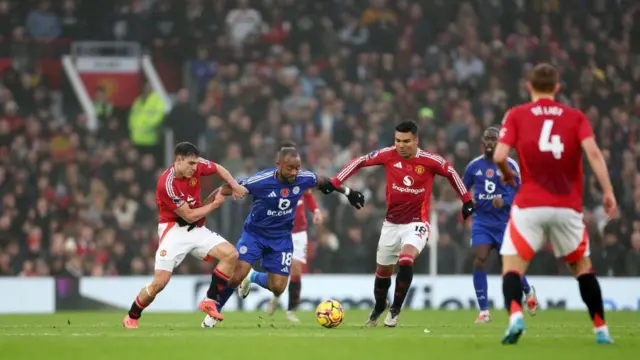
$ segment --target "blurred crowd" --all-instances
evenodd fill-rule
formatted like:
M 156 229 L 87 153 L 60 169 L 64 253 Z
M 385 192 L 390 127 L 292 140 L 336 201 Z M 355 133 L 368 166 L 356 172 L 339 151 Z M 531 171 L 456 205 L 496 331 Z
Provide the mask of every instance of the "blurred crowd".
M 557 100 L 583 110 L 591 122 L 608 163 L 622 215 L 608 222 L 600 206 L 601 192 L 587 166 L 585 178 L 585 218 L 596 273 L 605 276 L 640 276 L 640 5 L 637 1 L 614 0 L 421 0 L 333 0 L 321 1 L 277 0 L 229 0 L 23 1 L 0 0 L 0 38 L 9 45 L 20 39 L 124 40 L 140 42 L 156 56 L 170 57 L 184 64 L 184 85 L 162 127 L 173 132 L 175 141 L 191 141 L 202 146 L 206 157 L 221 164 L 238 177 L 272 166 L 278 142 L 291 139 L 300 145 L 306 167 L 331 177 L 352 158 L 393 143 L 393 128 L 400 120 L 413 119 L 419 123 L 422 148 L 441 154 L 462 174 L 467 163 L 480 154 L 480 137 L 485 127 L 499 125 L 506 108 L 528 100 L 523 76 L 536 62 L 547 61 L 559 68 L 563 83 Z M 41 276 L 49 275 L 102 276 L 151 273 L 157 244 L 154 184 L 167 159 L 138 151 L 129 141 L 126 110 L 102 112 L 100 131 L 88 132 L 84 115 L 66 117 L 36 67 L 5 69 L 0 88 L 0 275 Z M 335 273 L 371 273 L 375 266 L 375 252 L 385 208 L 384 173 L 379 169 L 365 169 L 348 182 L 352 187 L 364 189 L 369 201 L 364 209 L 355 212 L 341 196 L 316 194 L 326 217 L 325 224 L 311 227 L 308 272 Z M 438 252 L 438 274 L 470 273 L 469 224 L 461 221 L 459 201 L 447 181 L 437 181 L 432 195 L 433 223 L 439 232 L 429 240 Z M 251 202 L 231 200 L 209 218 L 209 225 L 235 243 Z M 537 275 L 567 274 L 567 268 L 546 249 L 535 256 L 530 273 Z M 211 266 L 191 259 L 177 269 L 176 273 L 202 273 Z M 429 272 L 429 248 L 415 264 L 419 273 Z M 491 271 L 498 271 L 498 260 L 493 257 Z

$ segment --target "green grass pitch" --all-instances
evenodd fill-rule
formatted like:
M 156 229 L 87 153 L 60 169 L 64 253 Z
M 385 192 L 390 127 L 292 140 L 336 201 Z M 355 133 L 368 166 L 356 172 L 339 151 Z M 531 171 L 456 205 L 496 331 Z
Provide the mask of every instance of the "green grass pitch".
M 616 343 L 612 345 L 596 345 L 587 312 L 541 311 L 534 317 L 525 316 L 527 331 L 516 346 L 504 346 L 499 343 L 505 327 L 507 315 L 502 311 L 493 311 L 493 322 L 486 324 L 474 324 L 476 311 L 404 311 L 398 328 L 361 328 L 366 311 L 347 310 L 344 323 L 334 329 L 325 329 L 316 324 L 313 314 L 309 312 L 301 313 L 302 323 L 296 325 L 286 322 L 283 311 L 271 316 L 260 313 L 227 313 L 225 321 L 214 329 L 201 329 L 200 325 L 203 315 L 199 313 L 167 314 L 146 313 L 139 323 L 139 330 L 123 329 L 120 322 L 125 312 L 70 312 L 51 315 L 30 315 L 0 316 L 0 359 L 7 360 L 35 359 L 140 360 L 226 359 L 287 360 L 385 359 L 456 360 L 507 359 L 511 360 L 628 359 L 638 358 L 640 349 L 640 312 L 609 312 L 606 318 Z

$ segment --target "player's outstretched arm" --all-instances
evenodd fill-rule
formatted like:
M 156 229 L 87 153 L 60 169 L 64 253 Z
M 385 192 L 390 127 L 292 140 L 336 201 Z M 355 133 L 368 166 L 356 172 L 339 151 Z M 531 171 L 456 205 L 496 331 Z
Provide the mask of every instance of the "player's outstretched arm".
M 175 213 L 188 223 L 194 223 L 210 214 L 212 212 L 221 206 L 224 201 L 224 196 L 221 195 L 219 191 L 218 192 L 214 191 L 205 201 L 204 205 L 200 207 L 192 210 L 186 202 L 181 206 L 175 210 Z
M 581 145 L 589 163 L 597 178 L 603 192 L 603 203 L 606 214 L 610 217 L 615 217 L 617 213 L 617 206 L 607 166 L 601 151 L 595 141 L 594 137 L 590 136 L 581 141 Z
M 219 164 L 216 164 L 217 171 L 216 173 L 220 179 L 226 183 L 231 191 L 231 195 L 235 198 L 241 198 L 245 196 L 248 192 L 246 188 L 238 183 L 236 179 L 232 176 L 228 170 Z
M 331 181 L 334 188 L 330 192 L 335 190 L 349 178 L 357 172 L 360 168 L 378 165 L 384 165 L 386 159 L 393 149 L 393 147 L 389 147 L 383 149 L 374 151 L 366 155 L 361 156 L 352 160 L 341 170 L 338 173 Z M 326 195 L 328 192 L 323 191 Z
M 452 166 L 441 157 L 437 155 L 428 161 L 431 161 L 426 165 L 435 173 L 446 178 L 452 187 L 456 192 L 462 201 L 463 203 L 462 210 L 462 214 L 465 220 L 472 215 L 475 210 L 475 205 L 470 193 L 457 172 Z
M 334 191 L 341 193 L 347 196 L 351 205 L 359 209 L 363 207 L 365 202 L 364 195 L 360 192 L 349 188 L 343 185 L 335 185 L 331 178 L 324 176 L 320 175 L 316 175 L 317 179 L 317 188 L 325 194 L 328 194 Z

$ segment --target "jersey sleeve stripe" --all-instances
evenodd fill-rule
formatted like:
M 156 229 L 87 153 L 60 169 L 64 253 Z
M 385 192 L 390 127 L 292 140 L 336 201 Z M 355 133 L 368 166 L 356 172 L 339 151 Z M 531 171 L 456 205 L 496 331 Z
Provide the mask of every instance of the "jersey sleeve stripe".
M 341 181 L 343 181 L 358 165 L 366 160 L 366 156 L 361 156 L 355 161 L 354 161 L 348 166 L 339 173 L 338 172 L 337 178 Z
M 467 193 L 467 190 L 462 181 L 457 173 L 453 168 L 449 167 L 448 171 L 451 173 L 454 180 L 456 184 L 461 195 L 463 195 Z
M 437 162 L 442 166 L 444 165 L 445 161 L 443 157 L 434 154 L 428 153 L 422 150 L 419 150 L 418 152 L 418 156 L 428 158 Z
M 249 184 L 261 181 L 270 177 L 274 174 L 272 170 L 271 172 L 270 172 L 263 174 L 254 176 L 248 179 L 247 178 L 246 184 Z
M 167 193 L 167 194 L 172 201 L 177 198 L 178 198 L 173 189 L 173 182 L 175 177 L 174 174 L 174 170 L 172 169 L 170 173 L 168 175 L 166 179 L 165 185 L 165 189 Z M 176 204 L 179 206 L 182 205 L 182 201 L 180 204 Z
M 520 170 L 519 166 L 517 162 L 511 158 L 507 158 L 508 162 L 514 167 L 518 175 L 520 174 Z

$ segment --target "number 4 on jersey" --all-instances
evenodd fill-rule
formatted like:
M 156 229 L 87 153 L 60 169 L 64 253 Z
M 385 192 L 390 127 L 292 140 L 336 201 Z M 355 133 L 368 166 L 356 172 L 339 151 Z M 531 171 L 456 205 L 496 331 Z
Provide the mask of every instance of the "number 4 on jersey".
M 564 144 L 562 143 L 559 135 L 550 135 L 554 124 L 553 120 L 548 119 L 544 121 L 539 140 L 539 150 L 542 152 L 551 152 L 555 159 L 561 159 L 562 155 L 564 151 Z

